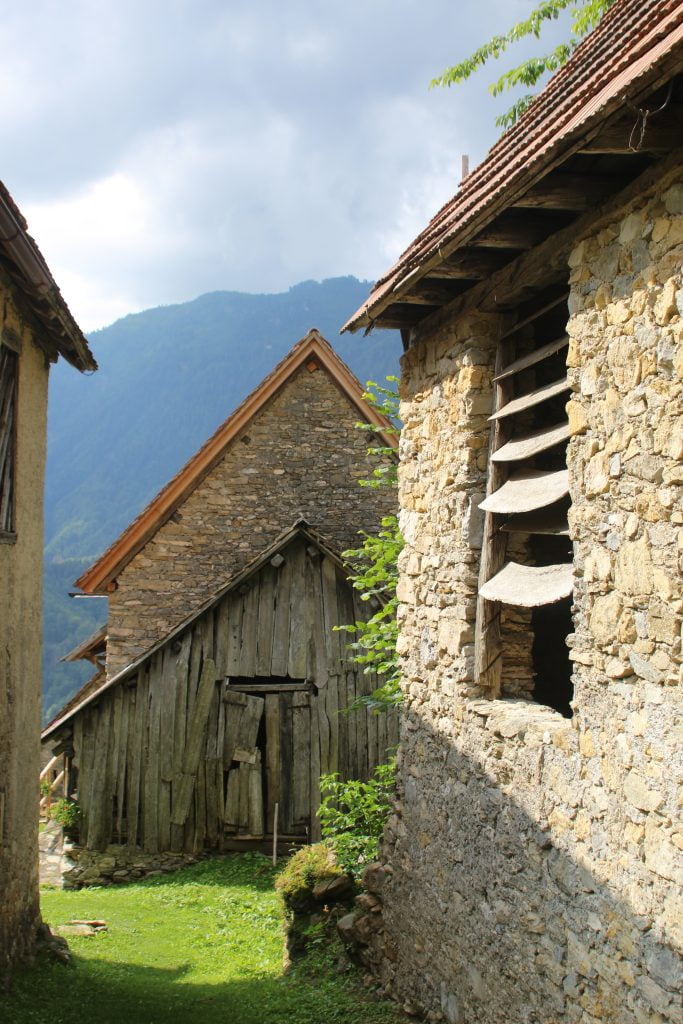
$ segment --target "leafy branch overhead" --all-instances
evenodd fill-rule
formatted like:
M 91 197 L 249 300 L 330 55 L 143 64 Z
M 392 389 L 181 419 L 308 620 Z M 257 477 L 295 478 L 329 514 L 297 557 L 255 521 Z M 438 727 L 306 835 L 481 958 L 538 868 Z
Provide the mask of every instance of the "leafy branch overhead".
M 449 86 L 462 83 L 491 60 L 497 60 L 516 42 L 531 36 L 539 39 L 547 23 L 558 19 L 564 10 L 569 9 L 572 17 L 571 34 L 569 40 L 558 45 L 544 55 L 533 57 L 504 73 L 488 87 L 494 97 L 508 90 L 519 87 L 534 88 L 545 73 L 554 72 L 564 65 L 583 37 L 595 27 L 602 16 L 616 0 L 542 0 L 532 10 L 529 16 L 516 24 L 503 35 L 496 35 L 463 61 L 445 70 L 430 83 L 430 87 Z M 527 93 L 521 97 L 504 113 L 496 118 L 496 125 L 507 129 L 518 120 L 530 105 L 534 97 L 533 93 Z

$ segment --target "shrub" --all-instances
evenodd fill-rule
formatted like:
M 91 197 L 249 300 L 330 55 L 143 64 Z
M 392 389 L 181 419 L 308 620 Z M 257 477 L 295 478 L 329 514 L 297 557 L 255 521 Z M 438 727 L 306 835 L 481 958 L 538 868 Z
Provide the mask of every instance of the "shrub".
M 60 824 L 66 833 L 77 833 L 79 829 L 81 821 L 81 809 L 78 804 L 74 801 L 61 797 L 52 803 L 49 809 L 50 818 Z
M 286 905 L 291 909 L 300 911 L 314 907 L 315 903 L 312 894 L 314 886 L 320 881 L 344 874 L 337 862 L 332 847 L 327 843 L 317 843 L 299 849 L 289 860 L 275 882 L 275 887 L 280 893 Z
M 395 785 L 396 765 L 395 759 L 391 759 L 387 764 L 377 766 L 371 779 L 367 782 L 356 780 L 341 782 L 337 773 L 321 775 L 322 802 L 318 812 L 323 837 L 330 842 L 340 867 L 355 878 L 359 878 L 365 865 L 377 859 L 380 841 L 391 806 L 391 799 Z

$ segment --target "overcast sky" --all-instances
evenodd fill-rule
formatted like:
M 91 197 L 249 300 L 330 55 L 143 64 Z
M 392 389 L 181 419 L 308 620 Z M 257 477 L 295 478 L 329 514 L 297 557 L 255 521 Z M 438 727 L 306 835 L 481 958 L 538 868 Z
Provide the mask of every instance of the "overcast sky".
M 33 0 L 29 5 L 0 0 L 4 41 L 0 77 L 4 150 L 0 176 L 13 194 L 82 328 L 90 331 L 132 311 L 189 299 L 211 290 L 280 291 L 299 281 L 348 274 L 375 280 L 458 186 L 462 153 L 478 163 L 497 136 L 493 118 L 504 104 L 487 96 L 488 72 L 453 90 L 428 90 L 429 79 L 529 11 L 530 0 L 162 0 Z

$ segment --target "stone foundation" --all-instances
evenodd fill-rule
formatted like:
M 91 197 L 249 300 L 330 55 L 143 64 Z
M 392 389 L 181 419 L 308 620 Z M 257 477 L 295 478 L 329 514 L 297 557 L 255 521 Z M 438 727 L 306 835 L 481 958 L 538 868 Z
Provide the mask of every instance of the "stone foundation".
M 96 852 L 66 842 L 64 846 L 62 869 L 63 888 L 68 889 L 78 889 L 90 886 L 107 886 L 137 881 L 145 877 L 158 876 L 172 872 L 203 859 L 202 855 L 190 855 L 171 853 L 146 854 L 140 849 L 133 849 L 116 845 L 110 845 L 102 852 Z

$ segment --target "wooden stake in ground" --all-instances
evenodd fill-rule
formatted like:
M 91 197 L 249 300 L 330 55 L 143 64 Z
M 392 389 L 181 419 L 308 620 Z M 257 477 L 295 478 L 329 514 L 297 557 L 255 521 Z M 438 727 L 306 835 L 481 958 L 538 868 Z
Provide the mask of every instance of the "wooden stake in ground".
M 279 803 L 276 801 L 274 809 L 273 832 L 273 848 L 272 861 L 274 867 L 277 863 L 277 841 L 278 819 Z

